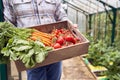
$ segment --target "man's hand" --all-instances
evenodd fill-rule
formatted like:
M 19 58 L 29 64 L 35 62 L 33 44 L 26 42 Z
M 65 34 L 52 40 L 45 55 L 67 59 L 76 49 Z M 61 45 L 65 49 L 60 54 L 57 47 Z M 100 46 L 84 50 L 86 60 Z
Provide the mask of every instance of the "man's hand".
M 73 27 L 77 29 L 78 27 L 78 25 L 77 24 L 73 24 Z
M 70 20 L 68 21 L 70 24 L 71 25 L 78 31 L 79 31 L 78 24 L 73 24 Z

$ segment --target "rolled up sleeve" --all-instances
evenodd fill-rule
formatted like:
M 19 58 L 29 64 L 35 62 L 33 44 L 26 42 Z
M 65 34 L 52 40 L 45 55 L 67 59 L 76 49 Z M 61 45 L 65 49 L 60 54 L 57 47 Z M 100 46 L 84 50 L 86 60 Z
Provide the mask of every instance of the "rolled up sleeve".
M 56 3 L 57 8 L 56 9 L 55 16 L 57 20 L 57 21 L 61 21 L 68 20 L 67 14 L 66 13 L 62 6 L 61 0 L 57 0 L 57 5 Z
M 10 2 L 8 2 L 12 0 L 3 0 L 4 12 L 3 11 L 4 15 L 5 21 L 8 21 L 14 24 L 15 26 L 16 24 L 16 19 L 13 8 Z

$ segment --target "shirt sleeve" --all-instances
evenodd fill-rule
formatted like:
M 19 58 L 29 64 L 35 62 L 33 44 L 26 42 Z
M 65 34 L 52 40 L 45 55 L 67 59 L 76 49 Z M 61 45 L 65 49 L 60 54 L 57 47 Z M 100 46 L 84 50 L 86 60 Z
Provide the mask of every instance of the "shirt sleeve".
M 16 18 L 14 13 L 13 8 L 10 2 L 8 2 L 12 0 L 3 0 L 4 11 L 3 14 L 4 12 L 4 17 L 5 21 L 8 21 L 14 24 L 15 26 L 16 24 Z
M 55 15 L 57 21 L 61 21 L 68 20 L 67 14 L 66 13 L 62 6 L 62 4 L 61 0 L 56 0 L 56 8 L 57 6 L 56 10 Z

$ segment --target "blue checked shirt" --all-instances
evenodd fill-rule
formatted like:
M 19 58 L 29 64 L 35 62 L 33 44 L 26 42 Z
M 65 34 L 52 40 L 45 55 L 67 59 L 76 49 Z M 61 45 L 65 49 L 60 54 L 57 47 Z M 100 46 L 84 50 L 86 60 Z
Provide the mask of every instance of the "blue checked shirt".
M 59 21 L 68 20 L 67 16 L 63 8 L 62 9 L 61 0 L 3 0 L 4 10 L 4 16 L 6 21 L 9 21 L 15 25 L 19 27 L 26 27 L 33 26 L 41 24 L 45 24 L 54 22 Z

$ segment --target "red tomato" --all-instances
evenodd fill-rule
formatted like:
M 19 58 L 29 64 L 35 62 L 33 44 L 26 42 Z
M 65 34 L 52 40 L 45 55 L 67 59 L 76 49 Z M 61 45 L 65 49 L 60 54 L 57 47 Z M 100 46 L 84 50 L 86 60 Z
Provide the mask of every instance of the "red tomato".
M 59 31 L 58 29 L 55 29 L 54 33 L 57 35 L 58 35 Z
M 76 40 L 79 41 L 79 39 L 80 38 L 76 37 Z
M 74 38 L 76 42 L 79 42 L 80 41 L 78 37 Z
M 69 35 L 68 34 L 65 38 L 65 40 L 71 42 L 75 44 L 76 42 L 73 36 Z
M 61 45 L 58 43 L 56 43 L 53 45 L 54 49 L 61 48 Z
M 64 38 L 61 36 L 59 36 L 56 42 L 60 44 L 61 46 L 64 42 Z
M 60 29 L 60 32 L 63 33 L 63 29 Z

